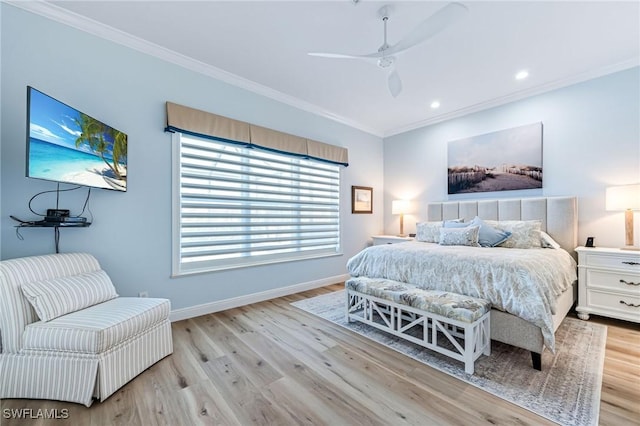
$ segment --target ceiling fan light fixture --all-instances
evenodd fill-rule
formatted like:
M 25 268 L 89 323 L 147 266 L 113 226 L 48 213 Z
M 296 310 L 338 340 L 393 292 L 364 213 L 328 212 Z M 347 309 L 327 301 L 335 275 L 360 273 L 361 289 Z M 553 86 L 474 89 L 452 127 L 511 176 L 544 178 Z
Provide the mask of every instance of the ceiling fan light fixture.
M 377 63 L 380 68 L 388 68 L 393 65 L 395 61 L 395 57 L 391 56 L 387 57 L 382 57 L 378 59 Z

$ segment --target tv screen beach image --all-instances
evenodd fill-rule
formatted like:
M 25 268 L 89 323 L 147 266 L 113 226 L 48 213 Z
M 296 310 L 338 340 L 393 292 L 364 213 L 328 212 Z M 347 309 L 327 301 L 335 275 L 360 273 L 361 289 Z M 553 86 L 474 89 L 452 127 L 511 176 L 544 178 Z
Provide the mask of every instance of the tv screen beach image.
M 27 177 L 42 179 L 72 184 L 122 191 L 126 191 L 127 163 L 127 135 L 29 86 L 28 90 L 29 106 L 28 154 Z
M 449 142 L 448 147 L 448 194 L 503 191 L 508 190 L 517 190 L 542 188 L 543 171 L 542 166 L 542 123 L 535 123 L 518 127 Z

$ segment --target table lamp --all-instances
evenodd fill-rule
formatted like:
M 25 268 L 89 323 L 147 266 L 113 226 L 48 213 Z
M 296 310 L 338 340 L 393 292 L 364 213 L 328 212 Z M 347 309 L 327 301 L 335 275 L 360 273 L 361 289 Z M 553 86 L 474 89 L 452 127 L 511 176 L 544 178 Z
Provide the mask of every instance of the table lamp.
M 400 233 L 397 235 L 402 237 L 406 236 L 403 230 L 403 218 L 404 214 L 408 213 L 409 207 L 409 202 L 406 200 L 392 200 L 392 214 L 400 214 Z
M 640 247 L 634 245 L 634 230 L 633 219 L 634 211 L 640 211 L 640 184 L 634 184 L 630 185 L 626 185 L 610 187 L 606 188 L 606 211 L 625 211 L 625 247 L 620 248 L 626 250 L 640 250 Z

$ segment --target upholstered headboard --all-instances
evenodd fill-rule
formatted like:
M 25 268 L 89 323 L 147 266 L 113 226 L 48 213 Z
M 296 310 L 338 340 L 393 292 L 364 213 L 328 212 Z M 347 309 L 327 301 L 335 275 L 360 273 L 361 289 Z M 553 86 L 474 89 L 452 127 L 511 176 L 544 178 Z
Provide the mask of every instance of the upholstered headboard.
M 542 229 L 549 234 L 564 249 L 575 256 L 574 250 L 577 245 L 577 197 L 547 197 L 541 198 L 505 199 L 495 200 L 465 200 L 428 203 L 428 220 L 433 221 L 463 218 L 466 222 L 477 216 L 483 219 L 494 220 L 542 220 Z

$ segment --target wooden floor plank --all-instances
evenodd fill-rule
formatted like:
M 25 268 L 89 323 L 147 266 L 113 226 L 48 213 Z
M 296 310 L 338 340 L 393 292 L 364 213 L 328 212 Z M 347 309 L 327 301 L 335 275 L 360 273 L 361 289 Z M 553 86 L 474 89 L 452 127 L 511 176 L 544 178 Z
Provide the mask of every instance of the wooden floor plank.
M 247 376 L 243 375 L 244 368 L 226 356 L 206 362 L 205 368 L 212 384 L 214 385 L 228 406 L 243 425 L 250 424 L 262 425 L 277 424 L 289 424 L 290 419 L 286 412 L 277 406 L 270 403 L 262 394 L 261 389 L 254 384 Z
M 283 376 L 250 347 L 231 331 L 219 316 L 211 315 L 200 317 L 200 321 L 193 321 L 194 325 L 198 327 L 210 336 L 225 353 L 226 363 L 232 362 L 235 369 L 242 369 L 241 374 L 250 380 L 256 387 L 261 387 L 274 381 L 279 379 Z
M 294 347 L 289 345 L 290 339 L 287 335 L 287 331 L 271 324 L 273 329 L 266 334 L 255 334 L 244 336 L 244 340 L 254 348 L 266 359 L 301 389 L 312 389 L 316 399 L 316 403 L 320 403 L 330 409 L 324 413 L 339 414 L 341 419 L 349 424 L 356 424 L 365 420 L 367 424 L 377 424 L 376 412 L 382 408 L 374 404 L 358 390 L 354 393 L 353 384 L 344 379 L 345 372 L 337 371 L 330 358 L 325 356 L 325 351 L 317 352 L 308 350 L 298 346 Z
M 173 323 L 174 354 L 157 363 L 102 403 L 96 402 L 89 408 L 80 405 L 54 401 L 8 399 L 0 401 L 1 426 L 22 425 L 220 425 L 304 425 L 494 424 L 547 425 L 548 421 L 510 403 L 343 328 L 291 306 L 291 302 L 342 289 L 342 283 L 218 313 Z M 632 323 L 592 316 L 590 321 L 608 325 L 599 421 L 601 425 L 640 425 L 640 327 Z M 67 410 L 67 419 L 18 419 L 4 416 L 11 409 L 36 413 L 40 410 Z
M 230 426 L 243 424 L 234 412 L 233 408 L 226 402 L 224 397 L 220 393 L 218 389 L 210 380 L 206 380 L 181 390 L 179 402 L 181 406 L 181 410 L 176 412 L 182 412 L 186 413 L 171 424 L 175 425 L 179 424 L 196 425 L 219 425 Z

